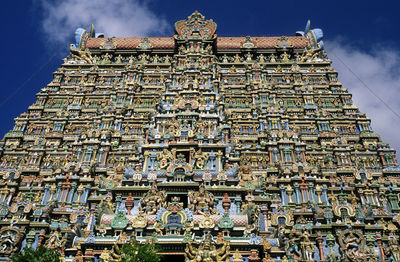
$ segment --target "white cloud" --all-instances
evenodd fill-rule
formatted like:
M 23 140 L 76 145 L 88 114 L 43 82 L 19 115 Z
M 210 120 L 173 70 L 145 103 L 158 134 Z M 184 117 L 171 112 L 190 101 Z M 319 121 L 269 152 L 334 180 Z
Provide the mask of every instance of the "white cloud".
M 41 4 L 44 14 L 42 23 L 43 31 L 50 42 L 64 44 L 73 42 L 75 29 L 79 27 L 87 29 L 90 24 L 94 24 L 97 32 L 101 32 L 110 37 L 115 36 L 121 37 L 138 36 L 143 36 L 155 34 L 160 35 L 164 34 L 170 26 L 165 20 L 150 10 L 146 1 L 132 0 L 60 0 L 53 1 L 48 0 L 41 0 Z
M 393 113 L 360 82 L 339 60 L 338 57 L 376 94 L 398 114 L 400 114 L 400 51 L 380 46 L 375 47 L 372 51 L 367 53 L 354 45 L 346 44 L 341 40 L 326 42 L 326 47 L 328 56 L 333 62 L 333 66 L 339 73 L 339 79 L 342 83 L 344 88 L 348 88 L 349 92 L 353 94 L 353 103 L 358 106 L 361 112 L 366 113 L 371 120 L 373 130 L 380 135 L 383 141 L 390 144 L 398 152 L 397 157 L 399 159 L 400 149 L 400 118 Z

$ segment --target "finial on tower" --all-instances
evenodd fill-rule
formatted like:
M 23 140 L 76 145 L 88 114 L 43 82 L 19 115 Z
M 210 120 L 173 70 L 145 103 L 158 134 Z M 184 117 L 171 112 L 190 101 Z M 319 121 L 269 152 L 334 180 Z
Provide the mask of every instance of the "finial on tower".
M 310 44 L 311 48 L 316 49 L 314 48 L 319 48 L 324 49 L 324 42 L 322 41 L 323 37 L 323 33 L 322 29 L 317 28 L 313 29 L 310 30 L 310 20 L 308 20 L 304 31 L 298 31 L 297 30 L 296 35 L 301 36 L 305 36 L 308 40 Z
M 211 19 L 206 21 L 205 18 L 200 12 L 196 11 L 189 16 L 187 20 L 180 20 L 175 23 L 176 39 L 181 40 L 193 39 L 210 40 L 214 39 L 216 37 L 215 33 L 217 28 L 217 24 Z
M 86 43 L 88 38 L 91 37 L 101 38 L 105 36 L 104 35 L 103 33 L 97 33 L 95 32 L 95 28 L 93 24 L 91 24 L 90 27 L 89 31 L 86 30 L 82 28 L 77 28 L 75 32 L 75 44 L 72 44 L 72 48 L 75 49 L 79 49 L 84 50 L 86 47 Z

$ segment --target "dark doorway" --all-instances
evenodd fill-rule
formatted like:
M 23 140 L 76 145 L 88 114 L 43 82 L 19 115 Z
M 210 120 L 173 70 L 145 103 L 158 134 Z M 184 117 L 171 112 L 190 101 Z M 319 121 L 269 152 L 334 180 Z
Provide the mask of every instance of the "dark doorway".
M 163 257 L 161 261 L 164 262 L 184 262 L 185 260 L 184 255 L 163 255 Z

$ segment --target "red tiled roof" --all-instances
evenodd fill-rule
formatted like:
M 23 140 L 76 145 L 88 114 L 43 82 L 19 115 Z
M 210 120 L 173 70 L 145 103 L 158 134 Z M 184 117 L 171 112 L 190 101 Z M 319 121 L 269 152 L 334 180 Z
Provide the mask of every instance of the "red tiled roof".
M 241 48 L 246 38 L 247 37 L 217 37 L 217 49 L 237 49 Z M 138 46 L 144 39 L 143 37 L 132 37 L 128 38 L 112 38 L 115 44 L 117 49 L 136 49 Z M 152 47 L 156 49 L 172 49 L 175 47 L 174 38 L 172 37 L 149 37 L 148 39 Z M 281 37 L 251 37 L 251 40 L 255 47 L 256 48 L 275 48 Z M 305 37 L 301 36 L 290 36 L 286 38 L 291 45 L 295 48 L 306 48 L 308 41 Z M 87 41 L 86 47 L 92 49 L 97 49 L 104 43 L 109 39 L 107 38 L 89 38 Z
M 143 37 L 132 37 L 128 38 L 112 38 L 115 44 L 117 49 L 136 49 L 138 46 L 144 39 Z M 158 49 L 173 49 L 175 45 L 174 40 L 172 37 L 149 37 L 148 39 L 152 47 Z M 86 47 L 90 49 L 94 49 L 98 48 L 109 39 L 107 38 L 89 38 L 87 41 Z
M 217 37 L 217 49 L 237 49 L 241 48 L 246 38 L 244 37 Z M 251 37 L 251 40 L 255 47 L 256 48 L 275 48 L 281 37 Z M 301 36 L 296 36 L 294 37 L 286 37 L 289 43 L 295 48 L 306 48 L 308 41 L 305 37 Z

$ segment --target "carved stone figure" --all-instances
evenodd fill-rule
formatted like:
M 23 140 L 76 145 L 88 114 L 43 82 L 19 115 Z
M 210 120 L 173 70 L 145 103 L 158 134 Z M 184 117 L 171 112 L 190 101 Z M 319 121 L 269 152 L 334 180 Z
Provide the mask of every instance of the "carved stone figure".
M 208 154 L 207 153 L 203 153 L 200 148 L 194 155 L 194 158 L 196 162 L 196 166 L 197 168 L 202 170 L 203 169 L 206 162 L 208 158 Z
M 151 214 L 155 214 L 159 208 L 164 207 L 166 203 L 165 204 L 166 199 L 166 195 L 164 191 L 159 191 L 155 183 L 147 193 L 143 195 L 143 197 L 141 201 L 141 206 L 145 213 L 149 215 Z
M 93 63 L 93 57 L 91 55 L 90 51 L 86 50 L 74 49 L 72 43 L 70 46 L 70 51 L 72 56 L 77 59 L 80 60 L 85 61 L 90 64 Z
M 186 261 L 258 262 L 262 261 L 320 261 L 341 262 L 380 261 L 391 262 L 400 260 L 400 171 L 394 145 L 390 146 L 373 130 L 370 119 L 355 106 L 347 86 L 342 85 L 324 50 L 323 30 L 311 28 L 308 21 L 304 31 L 293 32 L 290 36 L 261 36 L 231 37 L 217 31 L 217 24 L 196 11 L 187 18 L 175 23 L 174 35 L 161 37 L 104 37 L 91 26 L 88 30 L 80 28 L 75 31 L 75 41 L 63 63 L 53 74 L 53 79 L 37 93 L 33 105 L 15 118 L 13 128 L 0 139 L 0 261 L 8 261 L 27 248 L 47 247 L 58 251 L 61 261 L 121 261 L 121 246 L 134 238 L 142 244 L 160 245 L 166 260 L 186 249 Z M 234 245 L 237 251 L 230 254 L 229 245 Z
M 66 240 L 67 239 L 62 238 L 57 230 L 55 230 L 50 236 L 48 240 L 46 241 L 45 246 L 46 248 L 51 249 L 59 249 L 64 247 Z
M 199 188 L 199 191 L 196 192 L 192 191 L 188 192 L 189 202 L 190 200 L 189 208 L 193 211 L 200 214 L 204 214 L 205 210 L 209 210 L 211 212 L 216 212 L 213 210 L 214 200 L 214 195 L 206 191 L 205 187 L 202 183 Z
M 225 261 L 229 254 L 230 247 L 229 242 L 225 241 L 222 246 L 217 249 L 215 244 L 212 241 L 209 233 L 205 235 L 205 238 L 200 244 L 190 240 L 186 247 L 185 252 L 185 260 L 193 262 L 220 262 Z
M 159 165 L 160 169 L 164 169 L 168 167 L 172 160 L 173 162 L 174 158 L 174 157 L 171 152 L 170 152 L 166 149 L 165 148 L 162 152 L 158 153 L 157 158 L 158 162 L 159 160 Z

